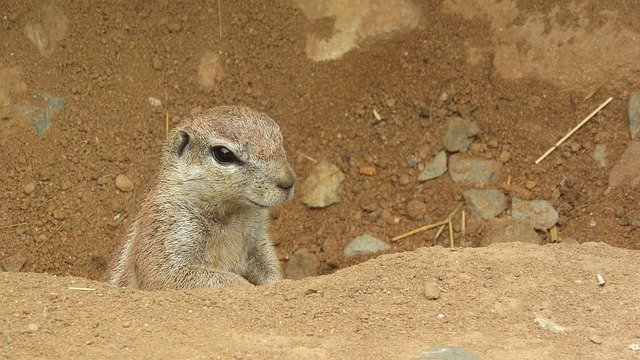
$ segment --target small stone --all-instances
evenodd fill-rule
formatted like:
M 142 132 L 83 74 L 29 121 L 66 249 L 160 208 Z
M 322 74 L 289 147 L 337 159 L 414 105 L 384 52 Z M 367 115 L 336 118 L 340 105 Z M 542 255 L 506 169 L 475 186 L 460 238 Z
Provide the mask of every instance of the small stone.
M 421 146 L 418 152 L 419 157 L 424 160 L 430 157 L 431 155 L 431 145 L 427 144 L 425 144 Z
M 449 98 L 449 94 L 446 92 L 442 92 L 439 98 L 439 100 L 442 102 L 446 102 Z
M 534 322 L 544 329 L 551 332 L 555 333 L 559 333 L 566 332 L 568 329 L 564 327 L 541 315 L 536 315 Z
M 440 151 L 425 167 L 423 171 L 419 174 L 418 179 L 420 181 L 424 181 L 436 178 L 444 174 L 447 170 L 447 159 L 445 151 Z
M 640 140 L 635 140 L 630 142 L 622 155 L 614 166 L 609 175 L 609 186 L 616 187 L 623 185 L 627 185 L 634 188 L 640 185 Z
M 5 258 L 2 262 L 2 266 L 6 272 L 18 272 L 22 269 L 26 262 L 27 258 L 20 254 L 14 254 Z
M 525 183 L 525 188 L 528 190 L 533 190 L 537 185 L 537 183 L 535 181 L 531 180 L 527 180 Z
M 500 162 L 505 163 L 509 161 L 510 159 L 510 152 L 505 150 L 503 150 L 499 155 L 499 157 L 498 158 Z
M 436 300 L 440 298 L 441 291 L 437 284 L 436 284 L 432 282 L 427 282 L 425 286 L 425 290 L 424 291 L 425 297 L 429 300 Z
M 111 179 L 111 176 L 109 175 L 105 175 L 96 179 L 97 184 L 100 185 L 104 185 L 108 183 Z
M 428 118 L 430 116 L 431 112 L 431 110 L 427 108 L 424 108 L 419 111 L 419 116 L 422 118 Z
M 463 152 L 467 151 L 474 138 L 479 132 L 479 128 L 473 121 L 457 117 L 452 117 L 447 120 L 447 132 L 444 139 L 444 145 L 447 150 L 451 152 L 456 152 L 460 151 Z
M 544 200 L 534 200 L 528 201 L 513 197 L 512 204 L 511 216 L 516 219 L 528 221 L 532 224 L 534 228 L 544 230 L 552 228 L 558 221 L 559 217 L 558 213 L 548 201 Z
M 480 360 L 480 357 L 474 353 L 466 349 L 461 347 L 443 346 L 437 346 L 428 349 L 424 352 L 417 358 L 420 360 Z
M 324 160 L 323 160 L 315 166 L 301 185 L 301 192 L 303 193 L 302 202 L 309 207 L 314 208 L 323 208 L 331 205 L 340 202 L 340 193 L 345 176 L 337 166 Z
M 407 215 L 414 220 L 422 220 L 426 214 L 427 210 L 426 204 L 424 202 L 417 200 L 411 200 L 407 205 L 406 212 L 407 210 Z
M 116 176 L 115 181 L 115 185 L 117 189 L 123 192 L 129 192 L 133 191 L 135 186 L 133 182 L 125 175 L 124 174 L 120 174 Z
M 3 338 L 3 343 L 6 345 L 8 345 L 12 343 L 13 341 L 13 339 L 8 335 L 4 335 Z
M 467 157 L 459 154 L 455 154 L 451 156 L 449 164 L 449 171 L 454 182 L 468 185 L 481 186 L 487 185 L 496 181 L 502 169 L 502 165 L 499 161 Z
M 369 254 L 389 249 L 390 245 L 376 238 L 369 234 L 364 234 L 354 239 L 345 247 L 344 252 L 344 256 L 350 257 L 358 255 Z
M 540 237 L 529 222 L 512 218 L 514 217 L 492 218 L 487 224 L 487 230 L 481 241 L 481 246 L 486 246 L 494 243 L 515 242 L 520 242 L 536 244 L 542 243 Z
M 32 324 L 28 324 L 26 328 L 22 331 L 20 332 L 25 333 L 30 333 L 35 332 L 39 330 L 39 326 L 37 324 L 31 323 Z
M 391 98 L 388 99 L 387 98 L 385 102 L 387 106 L 387 107 L 391 108 L 395 107 L 396 102 L 395 99 Z
M 603 342 L 603 338 L 595 334 L 590 336 L 590 341 L 595 344 L 602 344 Z
M 56 220 L 61 221 L 65 219 L 65 213 L 63 209 L 58 208 L 58 209 L 53 210 L 52 215 Z
M 609 164 L 606 158 L 607 153 L 606 152 L 606 145 L 604 144 L 598 144 L 595 148 L 592 157 L 595 160 L 599 167 L 605 167 Z
M 361 166 L 359 169 L 359 173 L 366 176 L 372 176 L 376 175 L 376 168 L 373 166 L 368 165 L 366 166 Z
M 500 190 L 492 189 L 471 189 L 464 191 L 463 195 L 470 212 L 480 217 L 485 220 L 489 220 L 501 214 L 508 207 L 508 199 Z
M 161 70 L 162 68 L 162 63 L 160 57 L 156 55 L 152 60 L 152 65 L 155 70 Z
M 23 186 L 23 192 L 28 195 L 29 195 L 35 191 L 36 184 L 34 183 L 36 182 L 29 182 Z
M 292 254 L 287 262 L 285 270 L 285 276 L 290 279 L 295 279 L 295 280 L 317 275 L 317 271 L 320 265 L 320 262 L 318 258 L 315 254 L 304 248 L 300 248 Z
M 401 174 L 398 179 L 398 183 L 403 186 L 405 186 L 409 184 L 410 182 L 411 181 L 409 176 L 405 174 Z
M 577 143 L 573 142 L 575 143 L 571 143 L 570 146 L 571 152 L 576 153 L 582 149 L 582 148 L 581 144 Z
M 406 166 L 410 168 L 414 168 L 415 167 L 419 164 L 420 160 L 418 157 L 414 156 L 410 156 L 406 163 Z
M 629 115 L 629 121 L 631 137 L 633 140 L 637 139 L 640 132 L 640 91 L 636 91 L 630 96 L 629 103 L 628 111 Z

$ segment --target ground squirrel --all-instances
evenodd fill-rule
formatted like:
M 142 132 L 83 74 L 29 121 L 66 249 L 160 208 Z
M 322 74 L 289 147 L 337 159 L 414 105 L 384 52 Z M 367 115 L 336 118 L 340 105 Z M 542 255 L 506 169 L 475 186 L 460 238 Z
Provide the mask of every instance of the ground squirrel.
M 163 163 L 157 182 L 139 205 L 137 216 L 111 270 L 109 280 L 112 285 L 127 286 L 146 290 L 269 284 L 281 279 L 280 267 L 267 232 L 268 208 L 288 200 L 293 194 L 296 176 L 286 157 L 278 125 L 269 117 L 245 107 L 224 106 L 211 109 L 185 120 L 170 133 L 163 147 Z

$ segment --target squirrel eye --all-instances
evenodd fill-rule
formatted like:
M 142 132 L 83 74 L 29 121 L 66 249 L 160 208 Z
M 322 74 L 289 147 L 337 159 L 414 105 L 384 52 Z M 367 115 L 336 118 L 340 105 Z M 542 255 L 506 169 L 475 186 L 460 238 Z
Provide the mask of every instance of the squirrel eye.
M 240 163 L 240 161 L 237 157 L 232 151 L 227 148 L 223 146 L 215 146 L 210 149 L 211 153 L 218 163 L 224 164 L 233 163 Z

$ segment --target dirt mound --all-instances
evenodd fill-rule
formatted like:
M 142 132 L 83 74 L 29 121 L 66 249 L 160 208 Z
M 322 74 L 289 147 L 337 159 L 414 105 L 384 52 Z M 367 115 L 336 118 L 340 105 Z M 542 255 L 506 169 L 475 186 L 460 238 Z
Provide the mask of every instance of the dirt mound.
M 10 358 L 103 358 L 107 357 L 150 358 L 217 358 L 248 357 L 305 359 L 414 358 L 429 348 L 442 345 L 461 346 L 486 359 L 634 359 L 639 355 L 628 346 L 640 343 L 637 324 L 640 320 L 640 280 L 637 275 L 640 253 L 590 243 L 582 245 L 549 245 L 501 244 L 484 248 L 451 250 L 438 247 L 421 249 L 413 252 L 387 255 L 329 275 L 261 287 L 175 292 L 143 292 L 111 287 L 84 279 L 37 274 L 0 274 L 1 353 Z M 535 322 L 536 317 L 545 317 L 566 329 L 557 333 L 545 329 Z M 428 283 L 440 289 L 437 299 L 429 300 L 424 294 Z M 597 274 L 603 275 L 605 286 L 598 285 Z M 95 290 L 73 290 L 69 287 Z

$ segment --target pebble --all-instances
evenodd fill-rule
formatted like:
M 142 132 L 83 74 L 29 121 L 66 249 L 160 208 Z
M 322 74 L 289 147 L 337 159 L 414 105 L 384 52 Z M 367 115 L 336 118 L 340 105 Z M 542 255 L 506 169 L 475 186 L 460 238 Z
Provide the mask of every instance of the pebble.
M 505 150 L 504 150 L 499 154 L 498 158 L 500 162 L 505 163 L 509 161 L 510 159 L 510 152 Z
M 606 157 L 607 153 L 606 152 L 606 145 L 604 144 L 598 144 L 595 148 L 592 157 L 595 160 L 599 167 L 606 167 L 608 164 Z
M 156 55 L 152 60 L 152 65 L 155 70 L 161 70 L 162 68 L 162 63 L 160 57 Z
M 350 242 L 345 248 L 343 252 L 345 256 L 349 257 L 358 255 L 369 254 L 389 249 L 390 245 L 376 238 L 369 234 L 364 234 L 358 237 L 357 237 Z
M 419 116 L 422 118 L 428 118 L 430 116 L 431 112 L 431 110 L 427 108 L 424 108 L 419 111 Z
M 547 200 L 535 200 L 527 201 L 514 197 L 512 200 L 511 216 L 516 219 L 528 221 L 532 224 L 535 229 L 550 229 L 558 222 L 559 214 Z
M 27 259 L 24 255 L 20 254 L 14 254 L 5 258 L 2 262 L 2 266 L 6 272 L 18 272 L 22 269 L 25 264 Z
M 427 210 L 427 207 L 425 203 L 419 200 L 413 200 L 409 201 L 406 208 L 407 214 L 411 219 L 416 220 L 422 220 L 426 214 Z
M 508 203 L 507 197 L 500 190 L 492 189 L 471 189 L 464 191 L 463 196 L 470 212 L 480 217 L 485 220 L 489 220 L 499 215 L 506 210 Z
M 424 181 L 436 178 L 444 174 L 447 170 L 447 157 L 445 151 L 441 151 L 435 155 L 433 159 L 428 163 L 426 165 L 423 171 L 419 174 L 418 179 L 420 181 Z
M 29 182 L 23 186 L 23 192 L 28 195 L 29 195 L 35 191 L 36 184 L 34 183 L 36 182 Z
M 447 150 L 451 152 L 457 152 L 459 151 L 466 152 L 473 141 L 475 136 L 479 133 L 479 128 L 473 121 L 459 117 L 452 117 L 447 120 L 447 131 L 444 140 L 444 145 Z
M 286 278 L 295 279 L 295 280 L 317 275 L 317 271 L 320 265 L 320 261 L 316 255 L 305 248 L 300 248 L 292 254 L 286 264 L 285 273 Z
M 361 166 L 359 169 L 359 173 L 366 176 L 372 176 L 376 175 L 376 171 L 377 172 L 375 167 L 370 165 L 366 165 L 368 166 Z
M 63 209 L 58 208 L 58 209 L 53 210 L 52 215 L 56 220 L 61 221 L 65 219 L 65 213 Z
M 634 140 L 629 143 L 626 149 L 615 165 L 613 167 L 609 175 L 609 186 L 616 187 L 627 184 L 633 188 L 640 185 L 640 140 Z
M 340 202 L 340 193 L 345 176 L 339 168 L 334 164 L 330 163 L 323 159 L 312 169 L 307 177 L 301 185 L 302 198 L 302 202 L 310 208 L 323 208 L 331 205 Z
M 39 330 L 39 325 L 32 323 L 28 325 L 27 326 L 21 333 L 30 333 L 35 332 Z
M 629 115 L 629 121 L 631 137 L 633 140 L 637 139 L 640 132 L 640 91 L 636 91 L 630 96 L 629 103 L 628 111 Z
M 487 230 L 481 241 L 481 246 L 486 246 L 494 243 L 519 242 L 538 244 L 542 243 L 540 237 L 529 222 L 512 218 L 514 217 L 492 218 L 487 224 Z
M 129 192 L 133 191 L 134 187 L 135 187 L 133 182 L 125 175 L 124 174 L 120 174 L 116 176 L 115 181 L 115 185 L 117 189 L 123 192 Z
M 535 181 L 531 180 L 527 180 L 525 183 L 525 188 L 528 190 L 533 190 L 537 185 L 537 183 Z
M 595 344 L 602 344 L 603 342 L 603 338 L 595 334 L 590 336 L 590 341 Z
M 459 154 L 455 154 L 451 156 L 449 163 L 449 171 L 454 182 L 468 185 L 483 186 L 487 185 L 496 181 L 502 170 L 502 165 L 500 162 L 493 160 L 486 160 L 478 158 L 467 157 Z
M 541 315 L 536 315 L 534 322 L 544 329 L 551 332 L 555 333 L 559 333 L 566 332 L 568 329 L 564 327 Z
M 420 355 L 417 359 L 424 360 L 480 360 L 480 357 L 476 354 L 466 349 L 461 347 L 447 346 L 436 346 L 428 349 Z
M 425 285 L 424 293 L 425 297 L 429 300 L 436 300 L 440 298 L 441 292 L 441 291 L 437 284 L 432 282 L 427 282 Z
M 409 184 L 411 180 L 410 179 L 408 175 L 404 174 L 401 174 L 398 179 L 398 183 L 403 186 L 405 186 Z

